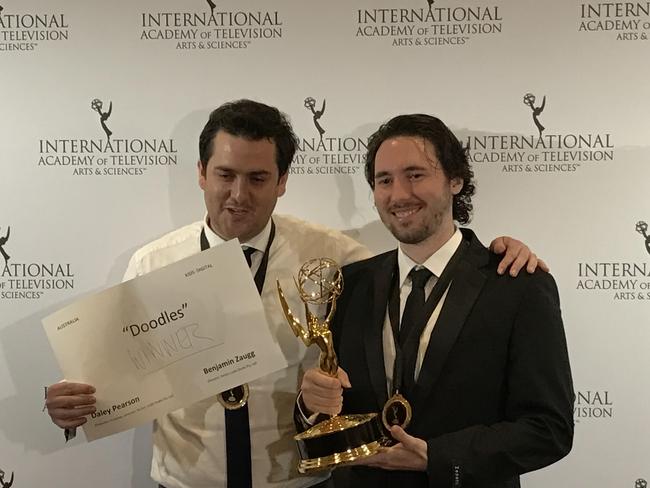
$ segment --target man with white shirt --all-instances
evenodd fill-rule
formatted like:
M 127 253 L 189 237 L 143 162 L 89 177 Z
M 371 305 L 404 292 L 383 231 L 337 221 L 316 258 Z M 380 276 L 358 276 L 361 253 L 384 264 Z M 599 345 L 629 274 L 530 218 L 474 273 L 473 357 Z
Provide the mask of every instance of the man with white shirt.
M 144 246 L 133 255 L 124 279 L 131 279 L 233 238 L 240 240 L 262 299 L 271 333 L 276 337 L 288 363 L 286 369 L 162 417 L 154 423 L 152 477 L 165 488 L 227 487 L 232 488 L 325 486 L 329 473 L 322 473 L 307 478 L 297 473 L 297 455 L 293 439 L 292 409 L 302 372 L 316 361 L 317 351 L 309 350 L 294 337 L 278 303 L 275 280 L 289 281 L 304 262 L 310 259 L 327 256 L 344 265 L 369 257 L 367 249 L 341 233 L 286 216 L 272 215 L 278 198 L 285 193 L 289 167 L 297 147 L 297 139 L 286 117 L 274 107 L 248 100 L 226 103 L 213 111 L 199 138 L 198 184 L 203 191 L 207 214 L 203 220 L 176 230 Z M 58 426 L 69 429 L 83 424 L 94 409 L 94 391 L 102 386 L 63 382 L 48 388 L 47 409 Z M 515 272 L 527 261 L 530 252 L 517 241 L 509 241 L 514 250 L 506 259 L 506 263 L 515 260 Z M 303 309 L 297 291 L 287 290 L 287 299 L 293 311 Z M 533 254 L 528 268 L 534 268 L 537 260 Z
M 574 395 L 557 290 L 551 275 L 541 271 L 516 278 L 497 275 L 498 258 L 484 247 L 470 229 L 458 229 L 454 223 L 466 224 L 470 217 L 474 187 L 466 150 L 440 119 L 422 114 L 395 116 L 370 137 L 365 170 L 380 218 L 399 242 L 399 249 L 343 267 L 344 292 L 338 300 L 332 331 L 340 368 L 336 379 L 313 369 L 304 374 L 299 403 L 303 420 L 315 413 L 380 413 L 394 445 L 337 473 L 337 486 L 356 487 L 399 486 L 418 487 L 518 487 L 520 474 L 546 466 L 566 455 L 572 446 Z

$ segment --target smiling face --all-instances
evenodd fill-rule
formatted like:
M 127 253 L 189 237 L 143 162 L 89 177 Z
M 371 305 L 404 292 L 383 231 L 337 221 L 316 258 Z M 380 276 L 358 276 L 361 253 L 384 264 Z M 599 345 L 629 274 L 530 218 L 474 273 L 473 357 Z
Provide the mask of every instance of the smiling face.
M 375 157 L 374 178 L 374 195 L 375 205 L 382 221 L 396 238 L 403 244 L 410 245 L 432 247 L 432 253 L 451 237 L 454 231 L 452 208 L 453 195 L 458 194 L 462 188 L 462 181 L 458 178 L 448 179 L 437 157 L 433 145 L 421 137 L 399 136 L 385 140 L 379 148 Z
M 204 192 L 204 198 L 208 214 L 210 227 L 223 239 L 228 240 L 236 237 L 243 242 L 252 238 L 262 231 L 270 218 L 278 198 L 285 193 L 288 173 L 280 177 L 276 159 L 276 146 L 270 139 L 251 140 L 219 130 L 212 142 L 212 153 L 205 167 L 198 163 L 199 185 Z

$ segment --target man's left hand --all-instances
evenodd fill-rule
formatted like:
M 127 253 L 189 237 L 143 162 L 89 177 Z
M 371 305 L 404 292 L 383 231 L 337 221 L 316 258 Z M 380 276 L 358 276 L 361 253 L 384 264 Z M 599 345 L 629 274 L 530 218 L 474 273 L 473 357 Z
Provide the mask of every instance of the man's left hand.
M 356 462 L 353 464 L 360 464 L 375 468 L 390 470 L 400 470 L 425 471 L 427 467 L 427 443 L 423 440 L 407 434 L 400 426 L 393 426 L 391 429 L 391 435 L 398 443 L 390 447 L 382 448 L 378 454 Z
M 510 266 L 509 274 L 514 277 L 518 275 L 519 271 L 525 266 L 528 273 L 533 273 L 537 267 L 546 272 L 550 270 L 545 262 L 537 257 L 523 242 L 508 236 L 503 236 L 495 239 L 491 242 L 489 249 L 496 254 L 501 254 L 505 253 L 497 269 L 498 274 L 504 274 Z

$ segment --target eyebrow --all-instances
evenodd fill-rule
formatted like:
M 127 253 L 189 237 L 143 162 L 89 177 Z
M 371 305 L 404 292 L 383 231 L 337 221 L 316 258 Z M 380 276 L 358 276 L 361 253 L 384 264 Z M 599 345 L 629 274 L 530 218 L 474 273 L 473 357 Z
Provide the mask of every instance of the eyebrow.
M 263 170 L 259 170 L 257 171 L 253 171 L 249 173 L 247 173 L 248 176 L 252 176 L 256 177 L 263 176 L 271 176 L 272 173 L 269 171 Z
M 409 166 L 398 171 L 404 173 L 414 171 L 420 171 L 427 170 L 429 166 L 413 164 Z M 388 171 L 380 171 L 375 174 L 375 179 L 387 176 L 390 176 L 392 173 Z
M 234 168 L 226 166 L 214 166 L 215 171 L 220 171 L 230 173 L 242 173 L 242 172 Z M 269 170 L 254 170 L 252 171 L 243 173 L 247 175 L 258 176 L 267 176 L 272 174 Z

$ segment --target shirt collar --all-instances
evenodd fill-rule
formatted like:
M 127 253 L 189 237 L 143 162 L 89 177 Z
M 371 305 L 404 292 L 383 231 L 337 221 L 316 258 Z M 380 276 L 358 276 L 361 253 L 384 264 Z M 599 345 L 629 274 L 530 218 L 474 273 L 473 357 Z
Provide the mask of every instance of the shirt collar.
M 262 252 L 266 249 L 271 231 L 272 219 L 269 220 L 264 228 L 259 234 L 244 242 L 240 242 L 242 247 L 246 247 L 253 248 Z M 208 216 L 206 212 L 203 224 L 204 231 L 210 247 L 216 246 L 225 242 L 225 240 L 215 233 L 208 224 Z
M 462 233 L 457 227 L 455 231 L 448 241 L 424 262 L 420 265 L 406 255 L 399 245 L 398 250 L 399 288 L 403 286 L 410 272 L 413 267 L 422 268 L 426 268 L 439 278 L 453 255 L 462 242 Z

